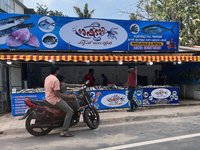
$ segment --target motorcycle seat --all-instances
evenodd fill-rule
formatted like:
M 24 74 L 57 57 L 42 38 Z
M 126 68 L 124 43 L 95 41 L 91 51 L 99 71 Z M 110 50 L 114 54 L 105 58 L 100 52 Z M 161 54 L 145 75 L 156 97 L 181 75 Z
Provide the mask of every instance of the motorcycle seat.
M 49 107 L 50 108 L 56 109 L 60 109 L 60 108 L 56 106 L 49 103 L 48 101 L 44 100 L 43 99 L 43 103 L 44 105 Z
M 43 106 L 47 106 L 47 107 L 55 109 L 60 109 L 56 106 L 51 104 L 47 101 L 42 99 L 41 100 L 29 98 L 35 105 Z

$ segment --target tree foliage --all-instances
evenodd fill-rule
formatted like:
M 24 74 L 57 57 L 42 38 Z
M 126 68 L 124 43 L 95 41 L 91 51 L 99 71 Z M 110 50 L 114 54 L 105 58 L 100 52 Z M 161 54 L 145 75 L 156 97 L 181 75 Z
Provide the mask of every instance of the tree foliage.
M 133 13 L 132 13 L 129 15 L 130 19 L 131 20 L 138 20 L 138 17 Z
M 92 14 L 94 13 L 95 9 L 94 9 L 90 11 L 88 9 L 88 4 L 86 3 L 84 7 L 83 13 L 82 11 L 81 11 L 79 7 L 75 6 L 73 6 L 74 9 L 76 13 L 77 13 L 80 18 L 91 18 Z
M 39 15 L 44 15 L 59 16 L 65 16 L 66 17 L 66 15 L 65 15 L 60 11 L 54 10 L 56 11 L 50 10 L 49 11 L 47 6 L 42 4 L 36 3 L 37 5 L 37 9 L 36 13 Z
M 179 35 L 180 45 L 189 45 L 187 46 L 196 45 L 200 45 L 200 0 L 152 0 L 151 3 L 145 5 L 145 8 L 150 8 L 150 12 L 153 11 L 150 14 L 150 20 L 163 21 L 178 21 L 180 26 L 180 30 Z M 145 1 L 143 0 L 138 0 L 141 1 Z
M 138 20 L 152 20 L 152 16 L 153 10 L 151 6 L 151 4 L 150 6 L 152 0 L 138 0 L 136 7 L 137 8 L 136 11 L 135 17 L 136 16 Z

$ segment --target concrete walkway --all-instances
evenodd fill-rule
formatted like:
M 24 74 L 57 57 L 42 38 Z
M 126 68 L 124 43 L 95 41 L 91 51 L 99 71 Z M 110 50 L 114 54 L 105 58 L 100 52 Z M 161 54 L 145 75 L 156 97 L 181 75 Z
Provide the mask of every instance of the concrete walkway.
M 200 101 L 190 100 L 182 100 L 179 105 L 173 106 L 172 105 L 168 106 L 155 106 L 141 107 L 137 110 L 134 112 L 126 112 L 127 108 L 116 109 L 106 110 L 99 110 L 100 120 L 100 125 L 105 125 L 109 124 L 122 123 L 136 121 L 141 121 L 154 119 L 165 118 L 185 117 L 188 116 L 200 116 Z M 14 116 L 13 117 L 11 113 L 6 113 L 4 114 L 0 114 L 0 134 L 12 134 L 16 133 L 27 132 L 25 128 L 25 120 L 17 120 L 22 116 Z M 84 122 L 83 124 L 82 116 L 80 122 L 75 126 L 71 128 L 87 127 L 85 126 L 87 126 Z

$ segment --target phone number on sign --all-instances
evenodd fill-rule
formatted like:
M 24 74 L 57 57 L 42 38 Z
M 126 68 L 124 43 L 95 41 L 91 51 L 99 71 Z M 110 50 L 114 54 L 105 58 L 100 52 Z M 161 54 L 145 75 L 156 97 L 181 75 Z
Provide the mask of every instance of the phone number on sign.
M 144 50 L 152 49 L 157 50 L 159 50 L 163 47 L 157 46 L 133 46 L 133 49 L 141 50 L 145 49 Z

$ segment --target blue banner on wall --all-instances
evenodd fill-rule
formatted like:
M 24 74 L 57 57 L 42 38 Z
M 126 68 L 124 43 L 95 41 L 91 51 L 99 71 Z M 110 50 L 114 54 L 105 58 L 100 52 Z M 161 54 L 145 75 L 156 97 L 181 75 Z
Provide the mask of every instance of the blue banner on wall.
M 94 103 L 92 104 L 98 109 L 106 109 L 117 108 L 130 107 L 129 102 L 127 98 L 127 91 L 125 90 L 117 90 L 115 91 L 89 91 L 89 93 L 93 93 L 94 95 L 92 98 L 92 99 Z M 24 102 L 24 98 L 25 100 L 27 96 L 33 99 L 45 99 L 45 93 L 30 93 L 28 94 L 13 94 L 12 97 L 12 114 L 13 116 L 18 115 L 24 115 L 27 108 L 27 107 Z M 133 94 L 133 98 L 139 106 L 142 106 L 142 90 L 138 89 L 137 91 L 136 89 L 134 96 Z
M 93 95 L 94 95 L 92 99 L 94 103 L 92 104 L 94 105 L 96 109 L 106 109 L 117 108 L 121 108 L 130 107 L 129 100 L 128 101 L 127 96 L 128 92 L 125 90 L 114 90 L 112 91 L 95 91 L 89 92 L 90 94 L 93 93 Z M 134 92 L 133 98 L 138 105 L 141 106 L 142 106 L 142 90 L 138 89 Z
M 78 50 L 123 51 L 169 51 L 177 51 L 179 43 L 179 22 L 169 22 L 147 21 L 123 20 L 112 20 L 77 18 L 54 16 L 29 15 L 13 14 L 8 14 L 0 13 L 0 49 L 24 49 L 47 50 Z
M 24 99 L 25 101 L 26 97 L 29 97 L 33 99 L 45 99 L 45 94 L 43 93 L 29 93 L 27 94 L 12 94 L 12 114 L 13 116 L 18 115 L 24 115 L 27 108 L 27 107 L 24 102 Z
M 179 104 L 179 90 L 178 86 L 177 88 L 172 87 L 174 88 L 144 88 L 143 91 L 143 106 L 158 105 L 164 105 L 177 104 L 175 105 Z

